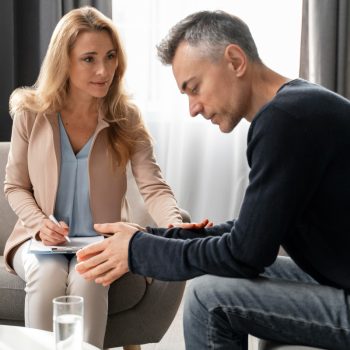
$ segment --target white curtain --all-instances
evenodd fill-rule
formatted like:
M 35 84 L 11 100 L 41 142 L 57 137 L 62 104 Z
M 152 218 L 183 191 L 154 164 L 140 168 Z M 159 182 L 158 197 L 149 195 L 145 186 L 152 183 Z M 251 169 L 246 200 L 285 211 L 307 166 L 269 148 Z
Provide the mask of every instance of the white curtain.
M 156 156 L 166 179 L 174 191 L 180 206 L 189 211 L 194 222 L 207 217 L 217 223 L 237 217 L 248 181 L 248 168 L 246 158 L 247 132 L 250 125 L 243 120 L 231 134 L 222 134 L 217 127 L 206 121 L 200 116 L 193 118 L 189 117 L 187 97 L 179 93 L 170 67 L 163 67 L 156 57 L 156 46 L 176 22 L 195 11 L 220 9 L 237 15 L 247 22 L 256 41 L 262 60 L 273 69 L 291 78 L 298 77 L 301 22 L 301 0 L 184 0 L 171 1 L 157 0 L 112 0 L 113 19 L 122 36 L 128 59 L 127 86 L 141 110 L 155 141 Z

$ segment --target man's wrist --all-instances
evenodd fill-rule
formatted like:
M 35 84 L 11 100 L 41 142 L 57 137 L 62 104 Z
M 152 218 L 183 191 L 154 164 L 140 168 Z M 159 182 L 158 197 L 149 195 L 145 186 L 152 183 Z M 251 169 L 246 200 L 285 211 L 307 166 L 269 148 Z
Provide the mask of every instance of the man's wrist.
M 133 266 L 132 263 L 132 246 L 133 242 L 137 235 L 138 236 L 144 234 L 144 232 L 140 231 L 136 231 L 132 236 L 130 239 L 128 249 L 128 267 L 130 272 L 134 272 Z

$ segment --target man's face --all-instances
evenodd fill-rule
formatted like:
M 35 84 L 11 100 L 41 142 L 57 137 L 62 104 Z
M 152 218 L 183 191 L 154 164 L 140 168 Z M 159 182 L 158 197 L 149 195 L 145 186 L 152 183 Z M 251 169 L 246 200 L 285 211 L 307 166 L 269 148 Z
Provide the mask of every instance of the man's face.
M 220 130 L 225 133 L 231 132 L 243 117 L 247 111 L 247 90 L 241 80 L 237 78 L 235 70 L 231 62 L 223 56 L 218 62 L 213 62 L 201 54 L 199 48 L 190 46 L 187 42 L 183 42 L 179 46 L 176 52 L 172 65 L 174 76 L 181 93 L 187 94 L 189 101 L 189 110 L 192 117 L 200 114 L 206 119 L 219 126 Z

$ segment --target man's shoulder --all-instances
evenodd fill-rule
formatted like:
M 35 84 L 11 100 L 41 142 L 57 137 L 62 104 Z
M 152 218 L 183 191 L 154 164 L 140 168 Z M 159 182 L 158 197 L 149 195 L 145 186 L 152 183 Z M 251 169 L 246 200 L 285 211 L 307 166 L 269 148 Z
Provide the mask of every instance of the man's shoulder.
M 316 123 L 320 125 L 324 122 L 336 122 L 338 118 L 345 118 L 350 115 L 350 101 L 336 93 L 329 90 L 322 86 L 300 79 L 295 79 L 283 85 L 272 100 L 267 103 L 257 114 L 252 124 L 256 124 L 263 125 L 272 121 L 277 124 L 292 121 L 297 121 L 301 124 Z
M 295 79 L 285 84 L 271 101 L 272 104 L 282 109 L 291 110 L 299 113 L 315 115 L 315 111 L 319 114 L 326 114 L 328 110 L 334 110 L 337 106 L 341 105 L 350 110 L 350 101 L 336 92 L 330 90 L 323 86 L 301 79 Z

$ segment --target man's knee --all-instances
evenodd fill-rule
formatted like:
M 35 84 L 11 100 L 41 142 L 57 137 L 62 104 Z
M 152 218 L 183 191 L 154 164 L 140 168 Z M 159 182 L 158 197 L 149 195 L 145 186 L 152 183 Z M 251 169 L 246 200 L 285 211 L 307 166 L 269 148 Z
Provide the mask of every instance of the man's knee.
M 208 297 L 210 297 L 210 293 L 209 289 L 212 284 L 212 276 L 208 275 L 203 275 L 205 276 L 198 277 L 192 280 L 186 285 L 185 300 L 185 305 L 184 309 L 185 317 L 190 317 L 194 314 L 197 314 L 206 311 L 206 303 Z
M 215 276 L 208 275 L 204 275 L 196 278 L 192 280 L 188 283 L 186 287 L 185 300 L 186 300 L 191 303 L 196 302 L 202 302 L 208 298 L 208 295 L 209 297 L 211 293 L 210 291 L 213 284 L 213 279 Z
M 205 276 L 198 277 L 190 281 L 186 287 L 186 297 L 190 299 L 202 300 L 203 301 L 208 299 L 213 300 L 217 299 L 220 300 L 222 296 L 223 298 L 226 296 L 238 295 L 245 294 L 250 285 L 256 283 L 252 280 L 239 278 L 228 277 L 224 277 L 209 275 L 203 275 Z
M 188 329 L 188 327 L 194 327 L 206 329 L 211 325 L 214 330 L 213 322 L 218 325 L 223 329 L 231 328 L 225 310 L 230 309 L 241 308 L 246 291 L 245 289 L 251 282 L 248 280 L 236 278 L 229 278 L 209 275 L 206 275 L 193 279 L 186 287 L 184 314 L 183 318 L 184 322 L 184 329 Z
M 185 305 L 185 312 L 194 313 L 209 312 L 219 307 L 224 307 L 228 305 L 231 307 L 242 307 L 244 308 L 251 304 L 261 289 L 261 279 L 246 279 L 240 278 L 222 277 L 210 275 L 205 275 L 194 279 L 186 286 Z
M 208 309 L 208 310 L 214 308 L 219 304 L 224 303 L 227 295 L 233 296 L 231 294 L 243 292 L 244 294 L 244 289 L 242 286 L 242 280 L 234 278 L 228 278 L 210 275 L 203 275 L 192 280 L 188 283 L 186 287 L 185 302 L 189 308 L 195 306 Z

